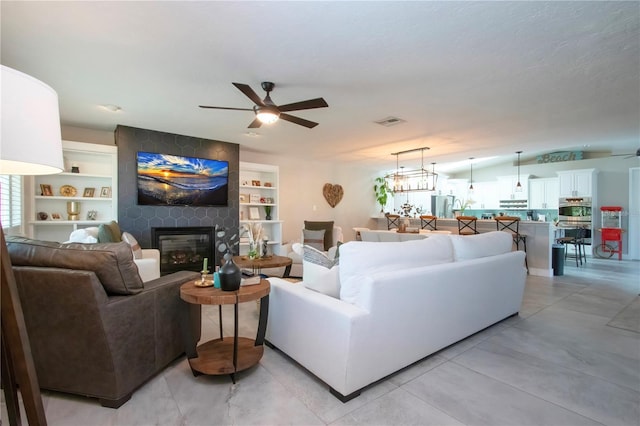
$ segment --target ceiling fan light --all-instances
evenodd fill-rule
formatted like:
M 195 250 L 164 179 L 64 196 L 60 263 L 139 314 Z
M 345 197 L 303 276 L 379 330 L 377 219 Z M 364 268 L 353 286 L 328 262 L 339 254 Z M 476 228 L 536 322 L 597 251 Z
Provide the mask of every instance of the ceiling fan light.
M 256 118 L 257 116 L 258 120 L 264 124 L 270 124 L 274 123 L 278 120 L 279 116 L 279 114 L 269 110 L 265 111 L 261 111 L 256 113 Z

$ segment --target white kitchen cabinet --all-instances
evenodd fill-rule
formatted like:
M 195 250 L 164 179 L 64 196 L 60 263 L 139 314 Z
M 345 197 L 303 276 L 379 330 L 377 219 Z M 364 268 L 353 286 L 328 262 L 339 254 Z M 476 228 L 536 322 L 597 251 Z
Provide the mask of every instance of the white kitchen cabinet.
M 559 178 L 541 178 L 539 179 L 529 179 L 529 209 L 558 209 L 559 193 Z
M 497 188 L 498 186 L 497 182 L 491 181 L 487 181 L 485 182 L 480 182 L 474 183 L 474 192 L 471 198 L 474 202 L 470 208 L 475 209 L 499 209 L 499 200 Z
M 520 175 L 520 180 L 522 191 L 518 192 L 516 191 L 516 187 L 518 180 L 517 174 L 512 176 L 501 176 L 497 177 L 498 185 L 498 194 L 499 200 L 527 200 L 528 196 L 528 185 L 529 175 Z
M 239 169 L 240 182 L 239 189 L 240 194 L 239 207 L 239 220 L 240 226 L 260 223 L 264 234 L 268 239 L 268 245 L 272 254 L 279 256 L 282 244 L 282 226 L 283 222 L 279 220 L 279 167 L 274 165 L 240 162 Z M 247 254 L 249 245 L 243 237 L 240 244 L 240 254 Z M 268 220 L 265 207 L 271 209 Z
M 580 170 L 562 171 L 557 172 L 559 179 L 559 197 L 592 197 L 597 171 L 596 169 L 584 169 Z
M 99 225 L 117 219 L 117 146 L 67 141 L 63 141 L 63 154 L 65 165 L 65 172 L 58 174 L 34 176 L 27 178 L 25 186 L 25 199 L 27 203 L 25 210 L 27 221 L 27 235 L 32 238 L 43 240 L 63 242 L 68 240 L 70 233 L 76 229 Z M 79 202 L 80 212 L 76 220 L 71 220 L 67 211 L 68 202 Z

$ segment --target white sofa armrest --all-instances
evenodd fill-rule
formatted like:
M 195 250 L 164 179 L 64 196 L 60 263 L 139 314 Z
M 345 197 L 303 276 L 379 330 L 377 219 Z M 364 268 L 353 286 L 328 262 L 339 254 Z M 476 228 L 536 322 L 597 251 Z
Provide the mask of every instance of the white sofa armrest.
M 143 249 L 142 251 L 143 259 L 133 259 L 138 268 L 139 274 L 143 282 L 147 282 L 160 277 L 160 254 L 159 250 L 155 249 Z
M 345 371 L 352 355 L 352 336 L 355 329 L 366 329 L 366 325 L 369 321 L 369 313 L 363 309 L 356 306 L 311 290 L 300 283 L 291 283 L 278 278 L 269 278 L 271 286 L 269 320 L 267 326 L 266 338 L 272 344 L 287 354 L 339 392 L 345 392 Z
M 159 266 L 160 262 L 160 251 L 157 249 L 142 249 L 142 258 L 145 259 L 155 259 Z

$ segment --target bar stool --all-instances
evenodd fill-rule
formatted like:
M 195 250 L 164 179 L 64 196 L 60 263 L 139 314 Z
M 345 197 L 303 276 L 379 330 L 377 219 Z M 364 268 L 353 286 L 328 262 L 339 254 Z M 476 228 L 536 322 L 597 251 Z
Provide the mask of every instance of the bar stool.
M 477 217 L 473 216 L 459 216 L 455 219 L 457 219 L 458 227 L 458 231 L 459 235 L 473 235 L 479 233 L 476 226 L 477 222 Z
M 522 241 L 525 254 L 525 265 L 528 273 L 528 264 L 526 254 L 527 250 L 526 245 L 526 235 L 519 232 L 519 227 L 520 217 L 514 216 L 497 216 L 495 218 L 497 230 L 500 231 L 510 232 L 513 237 L 513 241 L 516 246 L 516 250 L 520 250 L 519 246 Z
M 580 228 L 565 230 L 565 236 L 556 239 L 556 242 L 565 245 L 574 245 L 574 253 L 576 261 L 576 267 L 583 264 L 583 258 L 586 264 L 586 254 L 584 248 L 584 239 L 586 236 L 586 229 L 582 227 Z M 566 249 L 565 250 L 565 260 L 568 254 Z
M 388 229 L 389 230 L 393 229 L 395 226 L 395 228 L 399 228 L 399 221 L 400 217 L 399 215 L 386 213 L 385 215 L 387 219 Z
M 437 216 L 429 215 L 421 215 L 420 217 L 419 215 L 421 222 L 421 229 L 425 229 L 429 228 L 432 230 L 437 230 Z

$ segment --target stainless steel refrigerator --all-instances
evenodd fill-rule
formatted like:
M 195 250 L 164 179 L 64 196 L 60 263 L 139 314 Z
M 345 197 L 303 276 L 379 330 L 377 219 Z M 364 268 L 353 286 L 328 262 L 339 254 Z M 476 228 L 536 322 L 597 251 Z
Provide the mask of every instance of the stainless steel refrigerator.
M 432 214 L 440 218 L 453 218 L 453 208 L 455 200 L 455 195 L 432 195 L 431 200 L 431 210 Z

